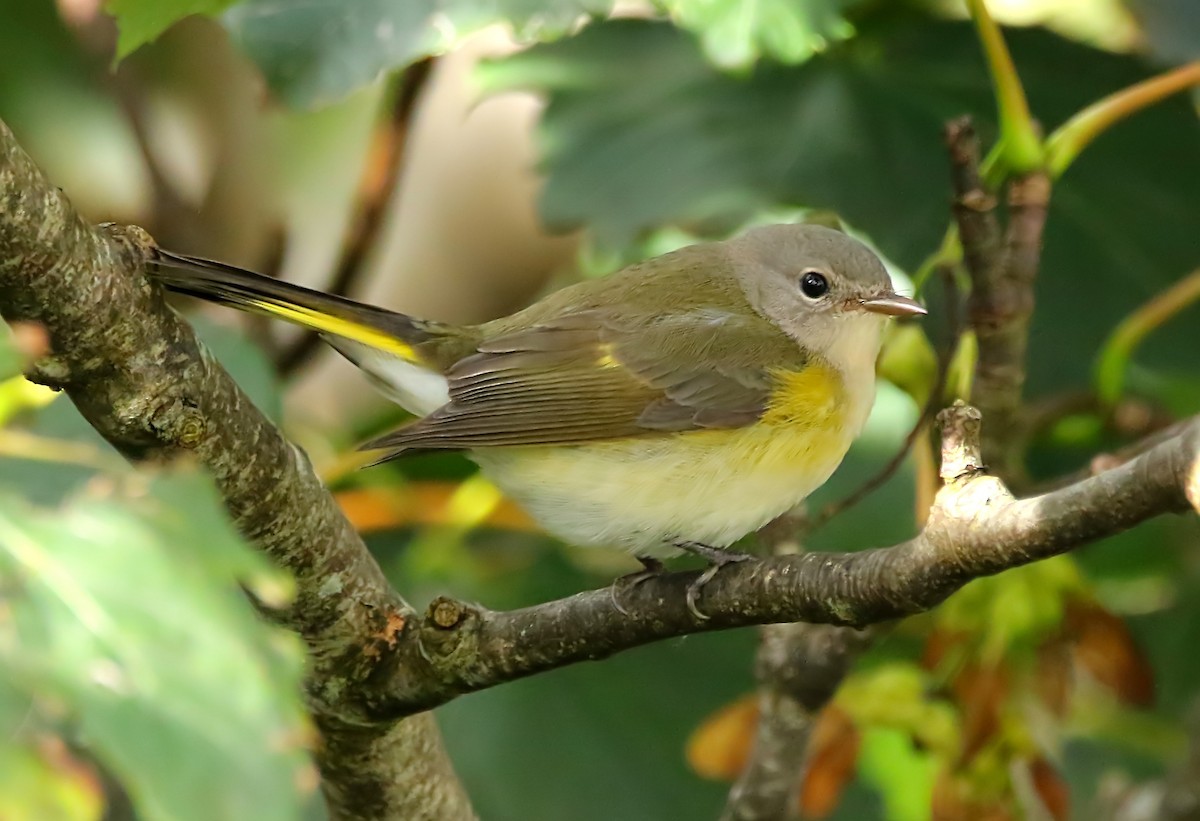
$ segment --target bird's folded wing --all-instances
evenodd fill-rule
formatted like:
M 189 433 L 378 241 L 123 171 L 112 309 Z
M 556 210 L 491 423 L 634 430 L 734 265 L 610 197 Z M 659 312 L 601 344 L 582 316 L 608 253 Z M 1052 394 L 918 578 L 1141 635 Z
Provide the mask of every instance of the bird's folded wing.
M 396 454 L 410 449 L 440 449 L 580 443 L 660 432 L 742 427 L 757 420 L 767 407 L 774 370 L 802 368 L 805 354 L 779 330 L 757 316 L 744 316 L 710 308 L 698 308 L 655 316 L 616 317 L 602 309 L 575 312 L 478 344 L 477 352 L 455 363 L 448 371 L 450 402 L 426 417 L 363 446 L 367 449 L 390 449 Z

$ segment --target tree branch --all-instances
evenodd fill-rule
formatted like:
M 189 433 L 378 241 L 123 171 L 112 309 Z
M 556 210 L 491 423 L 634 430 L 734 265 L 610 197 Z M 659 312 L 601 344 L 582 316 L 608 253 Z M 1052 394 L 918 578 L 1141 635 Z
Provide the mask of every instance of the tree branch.
M 511 612 L 496 612 L 443 597 L 433 602 L 423 620 L 410 620 L 390 655 L 371 706 L 380 716 L 403 715 L 436 706 L 458 695 L 584 660 L 597 660 L 643 644 L 688 634 L 750 625 L 800 621 L 861 627 L 931 609 L 972 579 L 1044 559 L 1125 530 L 1155 515 L 1189 509 L 1188 492 L 1200 470 L 1200 417 L 1194 418 L 1175 436 L 1112 470 L 1049 493 L 1019 501 L 983 468 L 979 456 L 979 412 L 958 405 L 943 414 L 942 468 L 946 483 L 937 496 L 924 530 L 913 539 L 895 546 L 850 553 L 808 553 L 744 561 L 724 568 L 702 591 L 701 608 L 710 618 L 698 621 L 686 608 L 685 593 L 698 571 L 665 574 L 645 581 L 622 595 L 623 613 L 617 611 L 606 588 Z
M 980 147 L 970 117 L 963 117 L 946 124 L 945 139 L 950 156 L 952 185 L 954 196 L 952 208 L 963 249 L 963 260 L 973 280 L 980 279 L 990 281 L 995 275 L 993 270 L 999 264 L 1001 235 L 999 222 L 995 214 L 996 198 L 985 186 L 980 171 Z
M 794 805 L 807 754 L 812 731 L 820 712 L 833 696 L 855 660 L 871 641 L 872 631 L 825 624 L 794 623 L 764 625 L 756 660 L 759 718 L 750 760 L 730 791 L 724 812 L 721 817 L 723 821 L 767 821 L 790 817 L 790 807 Z
M 814 727 L 822 709 L 833 696 L 858 655 L 869 645 L 872 631 L 829 625 L 797 623 L 763 625 L 755 665 L 758 695 L 758 716 L 755 738 L 748 760 L 728 795 L 721 821 L 763 821 L 792 817 Z M 778 518 L 759 533 L 760 540 L 771 547 L 773 555 L 797 555 L 803 549 L 797 535 L 804 525 L 802 517 L 794 514 Z
M 471 809 L 446 759 L 432 718 L 425 714 L 397 724 L 374 722 L 365 703 L 378 660 L 414 612 L 393 590 L 304 457 L 252 405 L 140 273 L 151 240 L 140 229 L 96 228 L 85 223 L 24 153 L 5 124 L 0 121 L 0 311 L 7 321 L 33 321 L 47 329 L 52 353 L 36 362 L 30 377 L 65 391 L 85 418 L 128 459 L 157 463 L 189 453 L 210 471 L 239 530 L 296 578 L 296 599 L 275 618 L 304 637 L 311 659 L 308 692 L 310 707 L 324 740 L 318 755 L 331 817 L 363 819 L 470 818 Z
M 1017 438 L 1023 388 L 1026 374 L 1026 354 L 1030 321 L 1034 306 L 1034 285 L 1040 260 L 1042 236 L 1052 184 L 1042 169 L 1017 177 L 1008 184 L 1008 225 L 1001 245 L 995 198 L 985 187 L 979 171 L 979 144 L 969 120 L 964 118 L 947 125 L 946 139 L 951 159 L 955 215 L 963 247 L 964 262 L 973 283 L 967 312 L 979 346 L 971 397 L 989 423 L 982 445 L 985 457 L 997 475 L 1011 481 L 1023 478 L 1022 451 Z

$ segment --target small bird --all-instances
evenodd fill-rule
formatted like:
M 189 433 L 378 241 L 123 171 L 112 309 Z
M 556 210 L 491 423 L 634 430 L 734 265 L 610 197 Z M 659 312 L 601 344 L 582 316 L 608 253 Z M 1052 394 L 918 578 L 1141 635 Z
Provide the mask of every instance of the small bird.
M 687 592 L 687 605 L 699 619 L 699 591 L 723 565 L 747 557 L 726 548 L 794 507 L 829 478 L 863 427 L 874 401 L 876 363 L 886 318 L 926 314 L 920 303 L 894 292 L 882 262 L 867 246 L 843 233 L 817 225 L 789 224 L 754 228 L 730 240 L 692 245 L 627 267 L 611 276 L 570 285 L 509 316 L 468 327 L 429 321 L 312 290 L 223 264 L 159 250 L 151 275 L 172 290 L 312 328 L 417 420 L 362 446 L 382 453 L 379 462 L 417 451 L 466 450 L 488 477 L 550 532 L 571 543 L 622 548 L 640 559 L 649 573 L 662 568 L 658 560 L 686 549 L 711 563 Z

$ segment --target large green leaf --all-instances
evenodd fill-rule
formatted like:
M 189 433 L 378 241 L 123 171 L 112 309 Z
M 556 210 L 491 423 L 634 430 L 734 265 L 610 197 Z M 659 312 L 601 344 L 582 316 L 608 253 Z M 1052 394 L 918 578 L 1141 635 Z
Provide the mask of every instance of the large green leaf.
M 79 731 L 83 745 L 121 780 L 144 819 L 297 818 L 303 802 L 302 775 L 311 768 L 303 747 L 307 732 L 300 699 L 302 655 L 294 639 L 260 621 L 238 585 L 247 583 L 278 601 L 287 586 L 235 535 L 206 479 L 193 473 L 146 482 L 126 493 L 84 498 L 60 510 L 37 510 L 5 494 L 0 500 L 0 663 L 28 704 L 54 704 Z
M 607 244 L 619 245 L 663 222 L 717 230 L 729 229 L 757 210 L 782 204 L 831 208 L 868 233 L 890 257 L 911 268 L 934 249 L 949 220 L 948 170 L 940 133 L 946 119 L 965 113 L 975 115 L 984 134 L 994 133 L 993 101 L 974 34 L 968 25 L 925 19 L 872 19 L 860 24 L 860 35 L 794 68 L 762 61 L 747 78 L 728 76 L 708 65 L 693 40 L 669 25 L 627 20 L 594 25 L 569 40 L 540 46 L 488 67 L 483 76 L 490 89 L 525 87 L 545 92 L 543 217 L 554 226 L 588 225 Z M 1182 98 L 1169 101 L 1120 125 L 1089 148 L 1058 186 L 1046 234 L 1031 379 L 1034 389 L 1087 383 L 1090 357 L 1115 322 L 1137 304 L 1200 262 L 1194 239 L 1200 204 L 1200 129 L 1194 112 Z M 1037 29 L 1007 32 L 1035 114 L 1051 127 L 1094 100 L 1144 77 L 1149 71 L 1133 58 L 1103 53 Z M 1161 360 L 1184 366 L 1200 342 L 1195 327 L 1176 322 L 1143 349 L 1143 361 Z
M 118 26 L 117 57 L 124 57 L 142 45 L 155 39 L 171 25 L 184 17 L 195 14 L 213 16 L 220 14 L 238 0 L 108 0 L 105 5 L 106 10 L 116 18 Z
M 224 23 L 262 69 L 275 92 L 288 103 L 297 106 L 312 106 L 330 102 L 377 78 L 384 71 L 403 67 L 424 57 L 445 52 L 469 34 L 495 22 L 508 22 L 520 38 L 547 38 L 564 34 L 586 15 L 603 13 L 612 6 L 609 0 L 384 0 L 245 0 L 224 14 Z
M 842 14 L 845 8 L 862 0 L 808 0 L 802 3 L 790 0 L 663 0 L 662 4 L 677 24 L 698 33 L 706 53 L 715 64 L 731 68 L 746 67 L 762 56 L 768 56 L 786 63 L 802 62 L 834 41 L 850 36 L 854 29 Z

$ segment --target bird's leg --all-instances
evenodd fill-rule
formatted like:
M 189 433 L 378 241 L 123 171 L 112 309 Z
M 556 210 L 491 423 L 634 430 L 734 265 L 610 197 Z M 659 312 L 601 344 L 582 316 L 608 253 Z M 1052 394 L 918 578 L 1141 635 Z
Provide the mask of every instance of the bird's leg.
M 674 545 L 703 558 L 711 564 L 688 587 L 686 593 L 686 602 L 689 610 L 698 620 L 708 620 L 708 616 L 699 610 L 697 602 L 700 591 L 725 565 L 749 560 L 755 557 L 746 553 L 715 547 L 697 542 L 675 541 Z
M 610 587 L 610 594 L 615 609 L 623 615 L 628 615 L 628 611 L 621 605 L 617 597 L 618 585 L 632 588 L 662 573 L 665 569 L 663 563 L 655 558 L 647 556 L 634 556 L 642 565 L 644 569 L 617 578 Z

